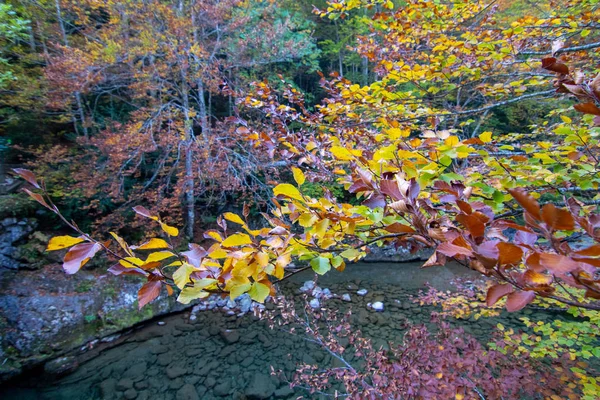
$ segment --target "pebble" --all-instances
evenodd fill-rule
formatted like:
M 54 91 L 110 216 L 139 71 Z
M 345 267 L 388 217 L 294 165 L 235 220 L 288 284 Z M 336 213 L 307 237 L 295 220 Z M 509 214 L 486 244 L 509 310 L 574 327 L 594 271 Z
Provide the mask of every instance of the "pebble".
M 166 324 L 166 322 L 162 321 L 158 321 L 157 324 L 159 326 L 165 326 Z
M 361 289 L 357 291 L 357 295 L 361 296 L 365 296 L 368 292 L 368 290 L 366 289 Z
M 320 308 L 320 304 L 319 300 L 315 298 L 316 299 L 312 299 L 309 303 L 310 306 L 315 309 L 318 308 Z
M 346 294 L 348 293 L 342 295 L 342 300 L 346 302 L 350 302 L 352 301 L 351 298 L 350 294 Z
M 382 302 L 378 301 L 376 302 L 374 302 L 371 307 L 372 307 L 372 309 L 378 312 L 380 312 L 384 311 L 384 305 Z
M 307 292 L 311 291 L 314 289 L 316 285 L 314 281 L 305 281 L 303 285 L 299 290 L 304 293 Z

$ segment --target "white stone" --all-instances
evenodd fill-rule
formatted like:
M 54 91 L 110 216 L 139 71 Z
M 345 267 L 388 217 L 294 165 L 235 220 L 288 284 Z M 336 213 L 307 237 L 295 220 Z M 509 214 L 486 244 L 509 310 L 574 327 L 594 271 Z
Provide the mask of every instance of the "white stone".
M 299 290 L 302 292 L 307 292 L 313 290 L 315 287 L 316 286 L 314 281 L 305 281 L 303 285 Z
M 351 298 L 350 294 L 346 294 L 348 293 L 342 295 L 342 300 L 346 302 L 351 302 Z
M 320 307 L 320 303 L 318 299 L 312 299 L 309 303 L 310 306 L 315 309 Z
M 384 304 L 381 302 L 374 302 L 371 307 L 372 307 L 372 309 L 378 312 L 380 312 L 384 311 Z
M 332 294 L 329 288 L 326 288 L 322 290 L 322 297 L 328 299 L 332 297 Z
M 361 289 L 356 292 L 357 294 L 357 295 L 361 296 L 365 296 L 368 292 L 369 291 L 365 289 Z

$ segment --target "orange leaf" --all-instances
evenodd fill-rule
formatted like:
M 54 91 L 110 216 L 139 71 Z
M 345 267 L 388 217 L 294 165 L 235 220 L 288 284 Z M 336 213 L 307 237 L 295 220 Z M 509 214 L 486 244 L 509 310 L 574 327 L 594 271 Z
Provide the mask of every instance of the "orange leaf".
M 600 116 L 600 108 L 599 108 L 593 103 L 590 102 L 586 103 L 582 103 L 574 105 L 574 109 L 582 113 L 595 115 Z
M 508 189 L 509 192 L 521 207 L 525 209 L 531 215 L 538 220 L 540 219 L 540 207 L 538 202 L 532 196 L 525 192 L 525 190 L 521 188 L 516 188 L 512 189 Z
M 568 66 L 563 63 L 559 62 L 556 58 L 552 57 L 542 58 L 542 68 L 554 72 L 565 75 L 567 75 L 569 72 Z
M 534 270 L 527 270 L 523 276 L 528 285 L 533 286 L 550 285 L 553 280 L 552 276 L 533 271 Z
M 522 260 L 523 255 L 523 251 L 521 247 L 515 245 L 510 243 L 501 242 L 496 245 L 499 251 L 499 261 L 498 259 L 500 265 L 518 265 Z

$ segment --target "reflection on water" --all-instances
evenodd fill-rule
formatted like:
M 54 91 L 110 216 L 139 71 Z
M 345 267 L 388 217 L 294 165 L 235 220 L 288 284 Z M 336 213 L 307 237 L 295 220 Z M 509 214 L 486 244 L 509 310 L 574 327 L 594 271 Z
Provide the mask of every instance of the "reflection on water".
M 171 399 L 184 400 L 207 399 L 294 399 L 305 392 L 291 390 L 283 377 L 270 376 L 271 367 L 283 371 L 289 380 L 299 362 L 325 366 L 334 365 L 331 356 L 303 338 L 267 328 L 266 323 L 250 315 L 242 317 L 229 316 L 220 311 L 206 311 L 198 314 L 193 322 L 186 313 L 163 318 L 164 326 L 153 322 L 131 334 L 122 344 L 103 351 L 96 357 L 82 364 L 75 372 L 54 382 L 44 382 L 37 376 L 20 382 L 18 387 L 5 388 L 4 399 Z M 344 274 L 331 274 L 319 282 L 320 286 L 330 288 L 333 293 L 351 295 L 352 302 L 348 303 L 335 299 L 328 300 L 327 306 L 353 310 L 353 325 L 358 328 L 378 346 L 401 341 L 407 321 L 428 324 L 432 308 L 413 304 L 407 297 L 429 280 L 438 288 L 445 289 L 451 279 L 465 273 L 458 268 L 421 270 L 411 264 L 358 264 L 349 267 Z M 467 332 L 485 338 L 499 322 L 508 327 L 523 327 L 518 319 L 522 314 L 503 313 L 501 317 L 476 321 L 460 321 L 455 325 L 463 326 Z M 298 294 L 299 282 L 309 279 L 312 275 L 296 276 L 281 289 L 284 294 Z M 367 302 L 382 301 L 386 307 L 383 313 L 367 310 Z M 358 289 L 367 289 L 368 293 L 363 297 L 355 294 Z

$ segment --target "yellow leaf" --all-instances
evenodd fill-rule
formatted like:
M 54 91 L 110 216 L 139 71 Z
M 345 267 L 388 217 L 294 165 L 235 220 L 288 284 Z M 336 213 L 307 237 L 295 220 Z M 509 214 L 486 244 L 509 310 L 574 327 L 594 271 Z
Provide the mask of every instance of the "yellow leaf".
M 269 256 L 267 253 L 263 252 L 258 252 L 255 256 L 255 258 L 257 262 L 262 268 L 266 267 L 269 263 Z
M 52 251 L 59 250 L 70 247 L 76 244 L 80 243 L 85 240 L 81 238 L 77 238 L 69 236 L 57 236 L 52 238 L 51 238 L 48 244 L 47 251 Z
M 330 150 L 334 157 L 339 160 L 344 161 L 354 160 L 354 157 L 350 152 L 349 150 L 343 147 L 337 146 L 332 146 Z
M 210 293 L 203 291 L 201 287 L 197 287 L 187 287 L 182 290 L 178 296 L 177 301 L 183 304 L 187 304 L 194 300 L 202 298 L 208 297 Z
M 298 189 L 292 185 L 290 184 L 284 183 L 277 185 L 273 190 L 273 194 L 274 192 L 275 196 L 282 195 L 295 199 L 299 200 L 303 200 L 302 196 Z
M 245 225 L 245 223 L 242 219 L 242 218 L 237 215 L 237 214 L 229 212 L 227 212 L 222 215 L 224 216 L 226 220 L 236 223 L 243 226 Z
M 178 288 L 183 289 L 186 284 L 190 282 L 189 276 L 194 271 L 194 267 L 191 264 L 185 263 L 174 272 L 172 277 L 174 282 Z
M 167 258 L 175 256 L 175 254 L 169 251 L 162 251 L 160 252 L 154 252 L 149 254 L 145 262 L 146 263 L 154 262 L 163 260 Z
M 491 142 L 492 134 L 492 132 L 488 131 L 486 131 L 479 135 L 479 139 L 484 143 L 488 143 Z
M 169 235 L 174 237 L 178 236 L 179 232 L 178 228 L 172 227 L 164 223 L 160 222 L 160 225 L 163 231 Z
M 120 264 L 125 267 L 130 268 L 142 266 L 144 263 L 144 261 L 136 257 L 125 257 L 124 259 L 120 260 L 119 261 Z
M 251 238 L 248 235 L 240 233 L 239 233 L 232 235 L 225 239 L 221 244 L 221 246 L 226 247 L 243 246 L 241 245 L 251 244 L 252 242 Z
M 270 288 L 267 286 L 259 282 L 254 282 L 251 288 L 248 293 L 252 299 L 260 303 L 264 303 L 264 302 L 266 298 L 270 293 Z
M 298 223 L 303 227 L 312 227 L 318 218 L 315 214 L 311 213 L 306 213 L 301 215 L 298 219 Z
M 571 123 L 572 121 L 569 117 L 562 115 L 559 117 L 561 118 L 563 122 L 567 123 Z
M 114 232 L 110 232 L 111 236 L 113 236 L 113 237 L 121 247 L 129 256 L 133 257 L 134 255 L 127 243 L 120 237 L 115 233 Z
M 301 186 L 305 181 L 305 175 L 299 168 L 293 167 L 292 168 L 294 179 L 298 185 L 299 186 Z
M 314 226 L 314 230 L 313 232 L 317 237 L 322 238 L 324 235 L 329 226 L 330 221 L 328 220 L 330 219 L 324 219 L 320 221 L 315 225 Z
M 168 243 L 164 240 L 159 238 L 153 238 L 139 246 L 133 248 L 140 250 L 161 249 L 169 248 L 170 247 Z

